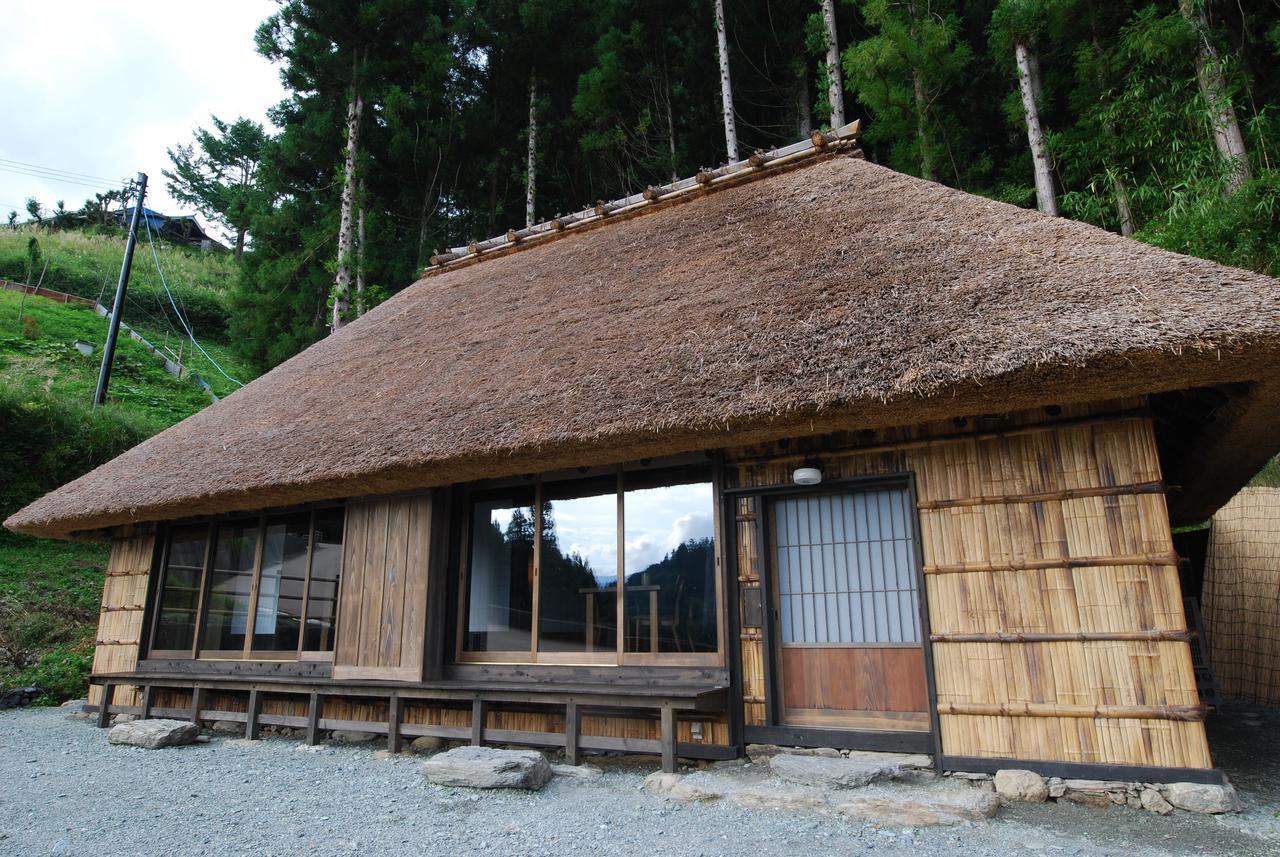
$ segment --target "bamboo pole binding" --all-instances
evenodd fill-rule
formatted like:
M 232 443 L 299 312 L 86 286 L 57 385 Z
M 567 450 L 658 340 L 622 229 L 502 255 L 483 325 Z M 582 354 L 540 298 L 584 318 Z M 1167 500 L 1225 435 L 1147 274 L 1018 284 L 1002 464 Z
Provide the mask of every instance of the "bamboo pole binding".
M 1178 556 L 1173 553 L 1155 553 L 1107 556 L 1047 558 L 1016 560 L 1000 563 L 965 563 L 924 565 L 923 571 L 927 575 L 980 572 L 985 573 L 1008 571 L 1091 568 L 1126 566 L 1178 566 Z
M 1079 488 L 1023 494 L 1013 494 L 947 499 L 920 502 L 917 507 L 922 510 L 937 510 L 964 507 L 1056 501 L 1098 497 L 1164 493 L 1165 487 L 1163 480 L 1126 485 Z
M 1029 643 L 1052 642 L 1160 641 L 1187 642 L 1192 638 L 1188 630 L 1145 630 L 1129 632 L 1079 632 L 1045 633 L 1002 632 L 992 633 L 933 633 L 930 638 L 932 642 L 957 643 Z
M 1100 719 L 1146 719 L 1191 722 L 1203 721 L 1206 713 L 1204 706 L 1169 706 L 1077 705 L 1053 703 L 1029 703 L 938 703 L 938 713 L 942 715 L 998 716 L 1013 717 L 1058 717 Z

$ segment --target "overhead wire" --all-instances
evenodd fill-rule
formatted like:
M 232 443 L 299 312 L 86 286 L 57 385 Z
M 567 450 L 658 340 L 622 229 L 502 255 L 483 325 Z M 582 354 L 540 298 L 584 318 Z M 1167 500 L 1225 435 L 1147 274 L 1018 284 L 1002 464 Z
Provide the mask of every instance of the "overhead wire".
M 0 158 L 0 164 L 4 164 L 27 168 L 47 173 L 64 175 L 70 177 L 105 182 L 117 182 L 118 180 L 102 176 L 75 171 L 66 170 L 4 158 Z
M 164 290 L 179 321 L 193 345 L 223 377 L 240 387 L 245 385 L 227 373 L 198 342 L 185 316 L 181 313 L 165 278 L 147 218 L 143 216 L 141 219 L 146 229 L 148 243 Z
M 96 190 L 113 189 L 124 186 L 124 181 L 117 179 L 94 182 L 55 175 L 45 174 L 6 165 L 0 163 L 0 171 L 23 176 L 61 184 L 78 186 Z

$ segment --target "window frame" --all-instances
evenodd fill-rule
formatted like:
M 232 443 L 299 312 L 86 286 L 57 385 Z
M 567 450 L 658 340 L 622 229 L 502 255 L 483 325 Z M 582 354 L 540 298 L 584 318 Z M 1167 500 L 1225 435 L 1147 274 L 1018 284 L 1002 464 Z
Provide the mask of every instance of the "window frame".
M 304 651 L 306 622 L 311 612 L 311 588 L 315 549 L 315 532 L 317 515 L 332 510 L 342 509 L 344 546 L 347 532 L 346 502 L 309 504 L 304 506 L 264 510 L 254 514 L 235 514 L 195 520 L 170 522 L 163 530 L 153 581 L 146 658 L 161 660 L 179 660 L 306 663 L 310 662 L 331 663 L 337 643 L 340 599 L 335 596 L 329 651 Z M 268 520 L 302 513 L 308 516 L 309 532 L 299 620 L 299 639 L 294 650 L 259 650 L 253 648 Z M 206 611 L 212 579 L 211 571 L 219 528 L 224 526 L 253 525 L 257 530 L 243 648 L 234 650 L 208 648 L 204 646 Z M 163 609 L 166 576 L 173 532 L 180 527 L 188 527 L 203 523 L 205 527 L 203 561 L 200 573 L 191 648 L 182 649 L 158 649 L 154 646 Z M 339 556 L 337 587 L 341 585 L 345 555 L 345 549 Z
M 455 559 L 458 563 L 454 661 L 459 664 L 614 666 L 666 666 L 723 667 L 726 662 L 726 620 L 722 522 L 719 511 L 723 476 L 723 464 L 717 459 L 705 463 L 644 467 L 614 467 L 593 474 L 581 471 L 575 474 L 551 473 L 520 481 L 511 480 L 483 486 L 474 484 L 464 487 L 460 508 L 461 534 Z M 712 496 L 708 511 L 712 519 L 714 596 L 716 608 L 715 652 L 626 652 L 626 628 L 625 495 L 628 490 L 627 476 L 645 476 L 643 487 L 665 487 L 709 482 Z M 580 480 L 584 485 L 610 475 L 614 478 L 616 502 L 617 593 L 616 650 L 605 652 L 543 652 L 539 650 L 542 523 L 542 506 L 545 501 L 544 486 L 550 484 L 558 486 Z M 470 651 L 465 648 L 468 616 L 472 533 L 475 503 L 501 494 L 503 489 L 517 491 L 532 488 L 535 525 L 531 629 L 531 643 L 529 651 Z

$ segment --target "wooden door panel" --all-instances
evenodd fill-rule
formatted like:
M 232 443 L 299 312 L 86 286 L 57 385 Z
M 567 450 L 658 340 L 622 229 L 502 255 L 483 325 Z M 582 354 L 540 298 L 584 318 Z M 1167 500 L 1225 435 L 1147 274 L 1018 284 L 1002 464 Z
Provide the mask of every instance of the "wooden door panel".
M 423 674 L 432 515 L 432 497 L 414 496 L 351 503 L 348 509 L 337 640 L 333 673 L 334 679 L 384 679 L 421 680 Z

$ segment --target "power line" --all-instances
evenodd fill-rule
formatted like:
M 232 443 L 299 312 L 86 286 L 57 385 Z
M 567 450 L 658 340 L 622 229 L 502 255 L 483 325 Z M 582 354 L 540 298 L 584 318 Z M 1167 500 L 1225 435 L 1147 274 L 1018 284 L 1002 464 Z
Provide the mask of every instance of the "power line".
M 6 165 L 0 163 L 0 170 L 9 173 L 63 184 L 76 185 L 96 190 L 111 189 L 125 186 L 121 180 L 104 180 L 100 182 L 91 182 L 55 175 L 44 174 Z
M 117 179 L 109 179 L 102 176 L 74 171 L 64 170 L 10 159 L 0 158 L 0 164 L 5 164 L 38 170 L 43 172 L 61 174 L 66 176 L 91 180 L 96 181 L 117 181 Z
M 204 349 L 199 343 L 196 338 L 183 314 L 179 311 L 173 295 L 166 282 L 155 246 L 147 217 L 141 218 L 146 228 L 148 241 L 162 285 L 180 323 L 195 347 L 223 377 L 240 387 L 244 387 L 244 384 L 226 373 L 221 367 Z

